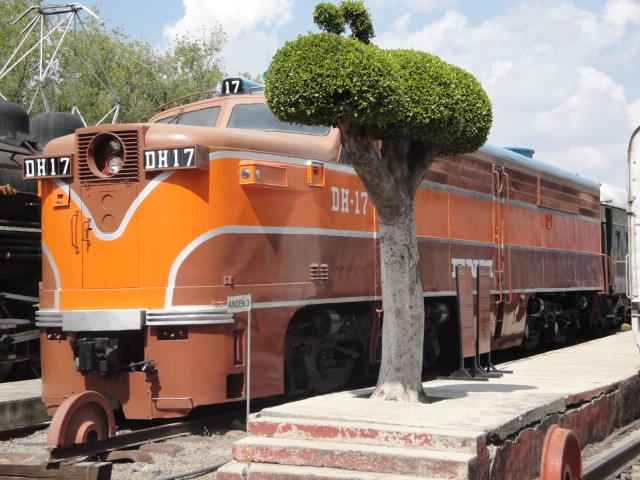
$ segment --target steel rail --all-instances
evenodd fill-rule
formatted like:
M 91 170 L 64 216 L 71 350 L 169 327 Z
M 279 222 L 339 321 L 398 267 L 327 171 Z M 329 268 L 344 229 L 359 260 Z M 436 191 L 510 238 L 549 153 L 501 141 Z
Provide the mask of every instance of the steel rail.
M 49 427 L 50 422 L 39 422 L 27 425 L 15 426 L 0 429 L 0 441 L 5 441 L 10 440 L 19 436 L 27 435 L 39 430 L 42 430 Z
M 154 441 L 158 441 L 176 437 L 186 434 L 201 432 L 207 427 L 218 424 L 223 420 L 229 420 L 229 413 L 225 413 L 198 419 L 177 422 L 119 434 L 108 438 L 91 442 L 66 446 L 49 447 L 49 461 L 70 459 L 80 457 L 86 457 L 98 455 L 112 451 L 136 447 Z
M 583 473 L 582 480 L 601 480 L 615 474 L 624 467 L 629 462 L 640 455 L 640 432 L 636 432 L 630 439 L 604 454 L 588 464 L 583 466 Z

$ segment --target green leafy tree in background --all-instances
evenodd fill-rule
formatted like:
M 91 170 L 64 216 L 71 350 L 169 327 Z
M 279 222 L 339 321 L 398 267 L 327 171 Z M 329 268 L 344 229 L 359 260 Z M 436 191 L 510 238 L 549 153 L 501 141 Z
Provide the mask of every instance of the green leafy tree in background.
M 82 15 L 82 25 L 77 28 L 75 34 L 68 33 L 51 75 L 42 87 L 50 104 L 47 109 L 39 95 L 29 113 L 32 117 L 43 111 L 70 111 L 76 105 L 88 124 L 96 123 L 119 102 L 120 108 L 119 123 L 146 121 L 159 105 L 190 93 L 213 89 L 223 76 L 220 53 L 226 37 L 220 26 L 215 25 L 194 35 L 178 36 L 167 50 L 161 51 L 155 49 L 145 41 L 133 40 L 119 28 L 107 28 L 91 16 Z M 32 17 L 27 17 L 13 27 L 9 24 L 29 8 L 42 2 L 22 0 L 0 1 L 0 68 L 4 65 L 22 38 L 20 32 Z M 34 79 L 38 72 L 39 57 L 36 51 L 0 81 L 0 91 L 9 100 L 28 108 L 33 97 Z M 49 55 L 56 46 L 49 41 L 44 48 Z M 34 37 L 23 48 L 22 53 L 35 42 Z M 92 11 L 99 13 L 98 8 L 92 7 Z M 57 22 L 63 18 L 52 17 Z
M 25 0 L 9 0 L 0 2 L 0 68 L 2 68 L 8 60 L 15 47 L 19 44 L 21 37 L 20 31 L 23 29 L 15 26 L 10 26 L 10 23 L 31 6 L 31 3 Z M 19 104 L 24 104 L 24 92 L 27 90 L 29 81 L 37 72 L 37 60 L 22 63 L 6 76 L 0 83 L 0 90 L 7 99 Z
M 369 42 L 374 33 L 369 13 L 360 1 L 344 1 L 339 6 L 322 2 L 315 7 L 314 20 L 324 33 L 305 35 L 285 44 L 275 55 L 267 71 L 266 84 L 267 103 L 280 120 L 310 125 L 333 125 L 339 128 L 343 144 L 350 156 L 351 162 L 376 207 L 380 237 L 382 296 L 384 311 L 382 360 L 378 383 L 373 396 L 390 400 L 425 401 L 421 380 L 424 330 L 424 299 L 419 275 L 414 203 L 416 191 L 429 167 L 438 154 L 454 155 L 474 151 L 485 143 L 492 121 L 491 103 L 478 81 L 469 73 L 427 53 L 409 50 L 382 50 Z M 341 36 L 347 24 L 351 30 L 350 37 Z

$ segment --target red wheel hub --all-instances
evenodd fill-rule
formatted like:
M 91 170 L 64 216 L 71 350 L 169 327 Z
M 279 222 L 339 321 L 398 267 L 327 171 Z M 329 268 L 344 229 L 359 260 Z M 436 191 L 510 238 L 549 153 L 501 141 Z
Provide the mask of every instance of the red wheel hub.
M 103 439 L 114 436 L 116 431 L 115 419 L 109 403 L 103 395 L 93 391 L 87 391 L 66 399 L 57 410 L 53 417 L 48 434 L 47 444 L 53 447 L 84 443 Z
M 557 425 L 552 425 L 547 432 L 545 437 L 542 451 L 540 475 L 540 480 L 582 480 L 582 467 L 580 447 L 576 435 L 570 430 L 561 428 Z

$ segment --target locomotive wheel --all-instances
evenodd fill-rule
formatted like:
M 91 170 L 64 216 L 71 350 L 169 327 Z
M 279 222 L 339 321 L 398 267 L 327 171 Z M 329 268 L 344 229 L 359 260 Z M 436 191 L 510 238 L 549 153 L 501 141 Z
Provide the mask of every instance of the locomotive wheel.
M 68 398 L 60 405 L 53 417 L 48 434 L 47 445 L 53 447 L 84 443 L 103 439 L 114 436 L 116 432 L 116 422 L 110 405 L 104 396 L 94 391 L 87 391 Z
M 561 428 L 557 425 L 552 425 L 547 432 L 544 441 L 542 452 L 540 474 L 540 480 L 580 480 L 582 477 L 582 468 L 580 448 L 576 435 L 570 430 Z

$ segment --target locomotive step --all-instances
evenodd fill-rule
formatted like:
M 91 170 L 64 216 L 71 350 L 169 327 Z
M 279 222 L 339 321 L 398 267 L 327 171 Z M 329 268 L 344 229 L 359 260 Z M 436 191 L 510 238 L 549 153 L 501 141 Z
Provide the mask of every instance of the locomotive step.
M 414 474 L 418 472 L 424 476 L 436 478 L 459 479 L 467 479 L 477 463 L 477 455 L 466 453 L 438 452 L 427 450 L 400 448 L 376 445 L 350 444 L 334 442 L 287 439 L 263 437 L 247 437 L 233 444 L 233 457 L 239 462 L 245 461 L 269 463 L 278 463 L 286 465 L 305 465 L 315 467 L 326 467 L 362 471 L 372 471 L 389 474 L 400 475 Z
M 251 464 L 232 462 L 218 471 L 216 480 L 236 480 L 240 478 L 247 480 L 298 480 L 302 478 L 312 480 L 438 480 L 433 477 L 406 475 L 398 475 L 365 471 L 351 471 L 334 468 L 265 464 Z
M 347 421 L 335 421 L 307 418 L 295 418 L 284 416 L 278 412 L 265 409 L 249 422 L 249 431 L 252 436 L 268 437 L 297 440 L 306 440 L 348 442 L 353 444 L 374 445 L 407 448 L 428 448 L 433 451 L 443 451 L 476 454 L 477 444 L 484 436 L 484 432 L 465 432 L 441 429 L 416 427 L 387 424 Z

